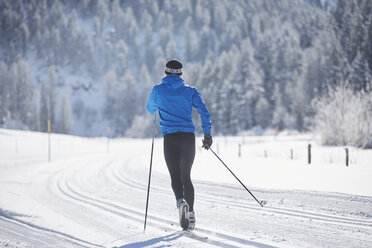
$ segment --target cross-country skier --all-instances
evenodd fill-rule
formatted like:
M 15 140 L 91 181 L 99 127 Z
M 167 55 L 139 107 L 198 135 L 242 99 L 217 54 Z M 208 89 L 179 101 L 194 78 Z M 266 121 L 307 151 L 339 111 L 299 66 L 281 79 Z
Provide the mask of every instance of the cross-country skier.
M 185 230 L 191 230 L 195 227 L 194 196 L 194 190 L 190 175 L 195 155 L 195 127 L 192 120 L 192 107 L 195 107 L 201 116 L 202 124 L 202 128 L 204 133 L 203 148 L 208 149 L 212 146 L 211 125 L 211 118 L 208 109 L 203 100 L 201 95 L 196 88 L 184 84 L 184 81 L 181 77 L 183 70 L 183 64 L 177 60 L 172 60 L 166 63 L 165 71 L 166 77 L 162 78 L 162 83 L 155 86 L 153 88 L 147 104 L 147 109 L 152 115 L 159 111 L 161 131 L 164 137 L 164 156 L 170 175 L 172 188 L 175 195 L 177 207 L 179 210 L 179 218 L 181 227 Z

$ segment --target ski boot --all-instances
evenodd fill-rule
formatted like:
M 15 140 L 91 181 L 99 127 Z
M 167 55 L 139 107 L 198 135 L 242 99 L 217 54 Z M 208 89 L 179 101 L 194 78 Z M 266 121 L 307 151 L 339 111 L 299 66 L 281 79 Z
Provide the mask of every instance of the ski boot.
M 195 218 L 195 214 L 194 211 L 190 211 L 188 214 L 189 223 L 188 230 L 192 230 L 190 231 L 194 230 L 195 226 L 195 222 L 196 222 Z
M 179 210 L 179 220 L 180 226 L 181 226 L 183 230 L 187 230 L 189 226 L 189 217 L 188 219 L 189 211 L 189 207 L 186 201 L 182 198 L 179 198 L 177 202 L 177 206 Z

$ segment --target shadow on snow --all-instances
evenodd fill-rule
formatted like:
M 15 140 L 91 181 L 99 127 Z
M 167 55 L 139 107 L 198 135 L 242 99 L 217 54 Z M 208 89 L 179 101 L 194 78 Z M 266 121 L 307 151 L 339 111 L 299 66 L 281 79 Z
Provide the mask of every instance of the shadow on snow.
M 114 247 L 117 248 L 134 248 L 150 246 L 161 242 L 169 242 L 177 239 L 183 236 L 177 233 L 172 233 L 174 234 L 165 235 L 167 236 L 158 237 L 151 239 L 139 242 L 132 243 L 124 245 L 119 247 Z M 170 247 L 174 245 L 170 244 L 159 244 L 158 248 L 165 247 Z

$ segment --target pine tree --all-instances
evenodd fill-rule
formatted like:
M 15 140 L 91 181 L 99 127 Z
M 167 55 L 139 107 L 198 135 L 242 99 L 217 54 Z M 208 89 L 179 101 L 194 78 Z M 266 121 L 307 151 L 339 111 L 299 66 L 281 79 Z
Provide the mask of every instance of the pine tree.
M 62 44 L 60 33 L 58 28 L 53 27 L 51 31 L 51 43 L 53 44 L 52 49 L 53 50 L 52 63 L 58 65 L 63 65 L 63 57 L 64 59 L 63 52 L 59 49 L 61 49 L 61 42 Z
M 71 107 L 68 96 L 66 92 L 64 92 L 62 103 L 60 127 L 60 132 L 67 134 L 69 134 L 71 130 Z
M 30 36 L 30 40 L 34 41 L 34 38 L 37 32 L 40 28 L 41 24 L 41 20 L 40 11 L 35 2 L 35 0 L 31 0 L 29 3 L 28 8 L 29 23 L 28 25 Z
M 10 84 L 8 76 L 8 68 L 5 62 L 3 60 L 0 64 L 0 124 L 2 125 L 6 123 L 8 117 L 9 97 L 9 86 Z
M 163 51 L 161 47 L 158 47 L 156 53 L 157 54 L 156 59 L 155 66 L 154 64 L 153 69 L 154 73 L 152 75 L 153 80 L 154 80 L 159 83 L 161 82 L 161 80 L 165 75 L 164 71 L 165 69 L 165 65 L 167 61 L 164 55 Z
M 146 112 L 145 106 L 148 98 L 153 86 L 153 83 L 150 77 L 149 72 L 146 65 L 143 65 L 141 68 L 140 76 L 140 80 L 139 82 L 141 87 L 140 88 L 141 90 L 140 95 L 139 108 L 138 113 L 142 113 L 141 114 Z
M 166 56 L 168 58 L 174 58 L 178 57 L 177 54 L 177 49 L 176 44 L 174 40 L 175 39 L 170 39 L 167 44 L 166 47 L 165 51 L 166 51 L 165 57 Z
M 20 59 L 17 64 L 18 69 L 17 86 L 17 94 L 18 92 L 17 100 L 20 104 L 19 115 L 21 121 L 27 128 L 31 127 L 32 123 L 32 107 L 33 91 L 31 83 L 31 73 L 27 61 L 23 59 Z
M 41 105 L 41 91 L 38 89 L 34 89 L 34 94 L 33 92 L 34 97 L 33 112 L 33 116 L 32 120 L 33 120 L 32 130 L 38 131 L 42 131 L 41 126 Z
M 68 23 L 67 30 L 67 39 L 65 43 L 64 49 L 68 52 L 68 58 L 69 58 L 73 68 L 77 69 L 79 66 L 77 60 L 79 48 L 78 43 L 79 34 L 78 23 L 78 19 L 77 14 L 75 9 L 73 9 Z
M 118 22 L 118 18 L 119 14 L 118 12 L 122 9 L 121 8 L 119 0 L 113 0 L 111 4 L 110 10 L 111 12 L 111 16 L 113 20 L 114 23 L 116 24 Z
M 256 108 L 256 121 L 259 126 L 263 128 L 268 128 L 271 122 L 271 116 L 270 105 L 269 103 L 264 96 L 261 95 L 257 103 Z
M 20 27 L 21 39 L 21 46 L 22 56 L 26 56 L 28 45 L 30 34 L 27 26 L 23 23 L 22 23 Z
M 185 56 L 187 60 L 191 62 L 196 60 L 198 56 L 198 52 L 200 51 L 199 45 L 196 34 L 192 29 L 188 29 L 187 31 L 186 29 L 186 56 Z
M 148 69 L 149 67 L 151 71 L 152 70 L 152 66 L 155 62 L 156 58 L 155 59 L 155 54 L 156 50 L 154 48 L 154 44 L 152 36 L 153 34 L 152 26 L 149 23 L 145 28 L 145 42 L 144 46 L 146 47 L 145 54 L 145 59 L 147 67 Z
M 101 26 L 100 31 L 103 31 L 104 28 L 106 28 L 108 20 L 110 16 L 110 12 L 106 1 L 97 1 L 96 12 L 97 10 L 96 15 L 98 17 L 100 28 Z
M 109 105 L 124 100 L 117 93 L 126 91 L 121 84 L 131 70 L 138 101 L 145 102 L 148 96 L 145 92 L 164 77 L 164 65 L 171 57 L 181 59 L 185 66 L 184 80 L 196 85 L 203 94 L 214 119 L 214 131 L 231 134 L 259 125 L 268 127 L 277 125 L 305 130 L 311 126 L 311 119 L 315 112 L 309 106 L 312 101 L 327 93 L 330 88 L 345 83 L 356 92 L 371 92 L 372 54 L 371 42 L 372 38 L 372 2 L 368 0 L 349 1 L 337 0 L 330 7 L 311 1 L 283 1 L 271 2 L 235 0 L 233 5 L 228 1 L 187 1 L 177 0 L 155 1 L 148 0 L 130 1 L 115 0 L 111 1 L 84 0 L 80 1 L 50 0 L 0 0 L 0 56 L 2 60 L 0 90 L 0 122 L 6 122 L 24 128 L 43 129 L 46 122 L 40 120 L 40 125 L 35 121 L 43 118 L 43 111 L 51 117 L 56 110 L 52 109 L 49 78 L 40 79 L 40 74 L 53 65 L 61 69 L 59 77 L 61 86 L 87 85 L 91 81 L 95 83 L 88 91 L 100 90 L 106 76 L 114 71 L 117 83 L 103 110 Z M 95 113 L 93 109 L 81 108 L 81 120 L 90 125 Z M 139 108 L 134 112 L 138 123 L 142 119 L 144 104 L 138 103 Z M 112 123 L 123 110 L 115 105 L 110 114 Z M 122 117 L 123 129 L 119 130 L 121 135 L 125 135 L 124 129 L 132 125 Z M 74 111 L 84 104 L 82 100 L 74 99 Z M 28 66 L 32 59 L 35 74 L 31 78 Z M 44 91 L 40 84 L 41 80 L 44 84 Z M 31 82 L 34 77 L 38 82 Z M 149 81 L 149 85 L 141 82 Z
M 105 44 L 104 64 L 103 69 L 104 71 L 108 71 L 108 70 L 111 66 L 113 64 L 114 54 L 114 48 L 111 42 L 109 41 L 108 40 Z
M 50 30 L 53 26 L 57 28 L 63 28 L 65 24 L 65 22 L 63 10 L 63 6 L 60 0 L 55 0 L 52 5 L 50 11 L 49 20 L 48 22 Z
M 105 100 L 104 115 L 109 121 L 114 120 L 114 118 L 116 114 L 115 104 L 117 100 L 118 96 L 117 90 L 118 86 L 117 77 L 115 71 L 110 71 L 106 73 L 105 93 Z
M 138 105 L 138 95 L 136 81 L 131 71 L 127 70 L 121 79 L 118 91 L 119 92 L 117 100 L 115 103 L 115 112 L 120 114 L 115 116 L 115 124 L 116 130 L 118 135 L 124 135 L 127 129 L 130 128 L 132 121 L 134 117 L 137 113 Z
M 49 131 L 48 130 L 48 120 L 50 120 L 49 115 L 49 108 L 47 92 L 46 83 L 45 81 L 42 81 L 40 96 L 40 131 L 45 132 Z
M 117 59 L 116 57 L 117 63 L 117 71 L 116 71 L 119 76 L 123 75 L 123 73 L 127 67 L 127 66 L 128 46 L 124 40 L 119 40 L 119 43 L 118 41 L 116 49 L 116 53 Z
M 51 122 L 52 126 L 54 126 L 57 124 L 56 121 L 56 114 L 55 116 L 56 110 L 57 94 L 58 80 L 55 66 L 50 66 L 48 69 L 48 74 L 46 82 L 46 92 L 48 111 L 48 118 Z
M 128 7 L 125 12 L 124 17 L 124 22 L 123 24 L 125 29 L 121 31 L 123 31 L 123 35 L 124 39 L 130 46 L 135 45 L 136 45 L 136 41 L 138 37 L 138 29 L 135 17 L 134 16 L 133 9 L 130 7 Z

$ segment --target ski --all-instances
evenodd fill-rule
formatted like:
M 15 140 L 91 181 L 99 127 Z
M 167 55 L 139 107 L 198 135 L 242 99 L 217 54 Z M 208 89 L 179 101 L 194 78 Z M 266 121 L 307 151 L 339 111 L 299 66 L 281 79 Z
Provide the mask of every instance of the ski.
M 208 239 L 208 237 L 206 236 L 204 236 L 200 234 L 195 233 L 194 231 L 187 230 L 184 230 L 180 231 L 180 233 L 181 234 L 187 237 L 195 239 L 202 241 L 204 241 Z

